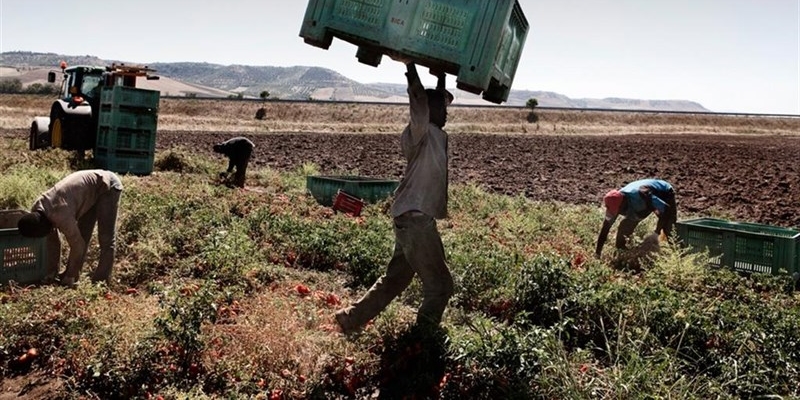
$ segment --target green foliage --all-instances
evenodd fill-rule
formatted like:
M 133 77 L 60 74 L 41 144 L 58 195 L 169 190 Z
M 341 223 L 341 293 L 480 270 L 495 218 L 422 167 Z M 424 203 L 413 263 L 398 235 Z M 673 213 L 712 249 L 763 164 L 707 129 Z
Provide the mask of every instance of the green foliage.
M 197 156 L 195 153 L 183 148 L 170 149 L 163 152 L 159 152 L 154 162 L 154 168 L 158 171 L 167 171 L 192 174 L 208 174 L 213 172 L 215 168 L 208 160 Z
M 444 398 L 457 398 L 468 394 L 471 398 L 535 399 L 536 392 L 536 382 L 551 351 L 558 346 L 556 339 L 552 332 L 541 328 L 525 328 L 513 325 L 499 325 L 478 315 L 472 315 L 469 322 L 464 329 L 451 333 L 451 346 L 452 358 L 458 361 L 449 368 L 450 375 L 442 392 Z
M 37 197 L 64 176 L 58 175 L 54 172 L 33 167 L 29 165 L 19 164 L 9 168 L 0 177 L 0 209 L 29 209 Z
M 578 206 L 490 194 L 476 185 L 452 185 L 448 219 L 437 222 L 457 289 L 445 315 L 444 332 L 422 333 L 409 327 L 422 296 L 418 280 L 360 336 L 351 342 L 312 326 L 292 342 L 324 354 L 308 372 L 309 386 L 294 382 L 292 396 L 325 398 L 370 396 L 378 386 L 387 396 L 409 387 L 422 398 L 753 398 L 767 395 L 800 396 L 800 300 L 789 289 L 788 276 L 748 275 L 707 267 L 708 255 L 666 244 L 638 269 L 618 269 L 611 260 L 591 257 L 601 215 L 596 206 Z M 289 173 L 257 168 L 248 176 L 260 190 L 230 190 L 213 184 L 214 161 L 179 148 L 161 151 L 157 170 L 148 177 L 123 176 L 124 190 L 117 226 L 117 259 L 111 287 L 82 281 L 75 291 L 53 286 L 26 288 L 4 285 L 0 290 L 0 369 L 3 378 L 34 371 L 61 376 L 70 390 L 99 398 L 144 398 L 151 392 L 178 398 L 251 398 L 283 383 L 281 367 L 226 359 L 208 363 L 211 328 L 240 332 L 235 319 L 220 317 L 235 299 L 280 296 L 300 301 L 296 316 L 305 321 L 325 320 L 339 305 L 335 298 L 330 305 L 314 295 L 337 292 L 347 305 L 386 270 L 394 240 L 388 202 L 367 206 L 357 219 L 318 205 L 305 190 L 305 177 L 320 172 L 312 163 Z M 0 163 L 0 203 L 7 208 L 28 208 L 38 195 L 69 172 L 69 154 L 61 151 L 27 152 L 23 139 L 3 141 Z M 33 346 L 48 354 L 27 366 L 15 360 Z M 286 335 L 265 330 L 250 334 L 271 347 L 269 335 Z M 289 288 L 306 282 L 313 292 L 303 297 Z M 640 237 L 653 229 L 648 219 L 634 235 Z M 97 262 L 96 246 L 90 245 L 87 265 Z M 136 289 L 126 303 L 117 299 L 128 288 Z M 104 313 L 129 312 L 113 318 Z
M 535 114 L 535 109 L 538 105 L 538 100 L 534 98 L 530 98 L 526 103 L 526 107 L 530 109 L 531 110 L 527 116 L 526 120 L 530 123 L 535 123 L 539 121 L 539 116 L 536 112 Z
M 59 90 L 57 86 L 51 84 L 33 83 L 24 88 L 20 79 L 16 78 L 0 78 L 0 93 L 10 93 L 14 94 L 18 93 L 37 94 L 50 95 L 57 94 Z
M 260 98 L 266 100 L 270 95 L 269 91 L 263 90 L 259 95 Z
M 59 93 L 59 89 L 57 86 L 50 84 L 33 83 L 28 86 L 24 89 L 24 93 L 33 94 L 54 95 Z
M 525 318 L 538 325 L 549 326 L 558 322 L 561 317 L 561 304 L 574 290 L 572 280 L 574 279 L 571 273 L 569 261 L 562 259 L 555 259 L 543 255 L 539 255 L 522 264 L 519 274 L 515 279 L 515 306 L 517 311 L 525 314 Z
M 204 346 L 201 329 L 204 323 L 212 323 L 216 322 L 218 305 L 215 298 L 217 294 L 211 286 L 216 286 L 215 283 L 204 283 L 181 290 L 168 290 L 161 293 L 160 299 L 166 312 L 154 320 L 154 324 L 157 330 L 155 338 L 163 340 L 171 346 L 171 355 L 182 369 L 188 372 L 190 366 L 199 362 L 200 351 Z
M 0 80 L 0 93 L 20 93 L 23 86 L 21 80 L 17 78 L 4 78 Z
M 206 234 L 200 241 L 197 258 L 192 272 L 195 278 L 211 279 L 222 287 L 232 287 L 242 283 L 242 276 L 249 270 L 263 261 L 259 257 L 259 253 L 250 239 L 247 235 L 242 222 L 237 220 L 226 223 L 220 221 L 219 226 Z

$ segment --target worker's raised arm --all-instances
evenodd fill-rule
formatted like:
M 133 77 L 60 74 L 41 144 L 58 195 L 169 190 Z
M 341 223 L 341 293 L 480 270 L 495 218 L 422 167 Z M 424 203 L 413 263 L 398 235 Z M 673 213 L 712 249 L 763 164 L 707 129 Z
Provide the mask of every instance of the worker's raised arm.
M 428 131 L 429 118 L 428 98 L 425 89 L 420 80 L 416 67 L 414 63 L 406 63 L 407 70 L 406 75 L 408 83 L 408 89 L 410 109 L 410 129 L 414 139 L 414 143 L 418 143 L 425 135 Z

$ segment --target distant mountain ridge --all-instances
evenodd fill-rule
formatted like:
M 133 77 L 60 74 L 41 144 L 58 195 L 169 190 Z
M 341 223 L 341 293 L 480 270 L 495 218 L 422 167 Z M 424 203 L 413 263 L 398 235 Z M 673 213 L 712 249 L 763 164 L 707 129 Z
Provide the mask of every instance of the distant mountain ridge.
M 319 100 L 391 102 L 406 102 L 406 85 L 383 83 L 364 84 L 347 78 L 335 71 L 325 68 L 313 66 L 276 67 L 268 66 L 224 65 L 201 62 L 186 62 L 164 63 L 155 62 L 146 65 L 156 70 L 158 75 L 162 77 L 162 81 L 148 81 L 143 87 L 161 91 L 163 95 L 211 97 L 241 96 L 258 98 L 263 91 L 269 92 L 269 98 L 304 100 L 310 99 Z M 656 100 L 628 99 L 611 97 L 600 99 L 573 99 L 558 93 L 544 91 L 512 90 L 505 105 L 524 106 L 529 99 L 535 98 L 542 107 L 590 108 L 611 109 L 705 112 L 709 111 L 699 103 L 686 100 Z M 55 68 L 63 59 L 70 64 L 107 65 L 114 63 L 140 65 L 144 63 L 119 60 L 105 60 L 92 55 L 78 56 L 20 51 L 0 53 L 0 67 L 4 67 L 0 79 L 13 77 L 15 70 L 19 76 L 44 78 L 46 71 Z M 494 105 L 473 94 L 456 90 L 456 104 Z M 42 69 L 40 73 L 29 72 Z

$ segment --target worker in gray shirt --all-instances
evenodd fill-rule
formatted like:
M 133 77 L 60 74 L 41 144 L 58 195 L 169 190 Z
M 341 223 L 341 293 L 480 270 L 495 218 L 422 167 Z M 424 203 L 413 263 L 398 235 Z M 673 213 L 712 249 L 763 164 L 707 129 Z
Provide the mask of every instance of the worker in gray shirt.
M 438 327 L 449 299 L 453 292 L 453 280 L 446 263 L 444 250 L 435 219 L 447 218 L 448 174 L 447 134 L 443 130 L 447 117 L 447 106 L 454 98 L 445 88 L 445 74 L 438 74 L 437 89 L 424 89 L 414 64 L 406 61 L 410 112 L 410 122 L 401 135 L 401 145 L 407 164 L 404 175 L 396 191 L 391 213 L 394 219 L 395 246 L 394 253 L 385 273 L 358 302 L 335 313 L 336 321 L 344 333 L 351 333 L 359 329 L 378 314 L 410 284 L 416 273 L 422 281 L 424 297 L 417 313 L 417 326 Z
M 92 281 L 109 281 L 113 267 L 115 247 L 115 228 L 119 201 L 123 187 L 119 177 L 110 171 L 96 169 L 75 172 L 68 175 L 40 196 L 35 202 L 30 212 L 21 217 L 18 223 L 19 234 L 28 237 L 41 237 L 48 236 L 47 243 L 49 265 L 47 269 L 48 279 L 53 279 L 58 272 L 61 244 L 57 230 L 64 235 L 70 247 L 66 271 L 61 276 L 61 284 L 72 287 L 76 285 L 86 256 L 88 244 L 96 224 L 100 251 L 98 265 L 92 276 Z

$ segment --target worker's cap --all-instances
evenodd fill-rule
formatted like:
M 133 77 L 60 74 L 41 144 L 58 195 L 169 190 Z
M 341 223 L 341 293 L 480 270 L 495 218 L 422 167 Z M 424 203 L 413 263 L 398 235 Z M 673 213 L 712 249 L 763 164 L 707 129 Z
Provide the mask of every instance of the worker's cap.
M 618 190 L 611 190 L 604 196 L 603 201 L 606 208 L 606 218 L 612 218 L 618 215 L 623 201 L 623 194 Z

